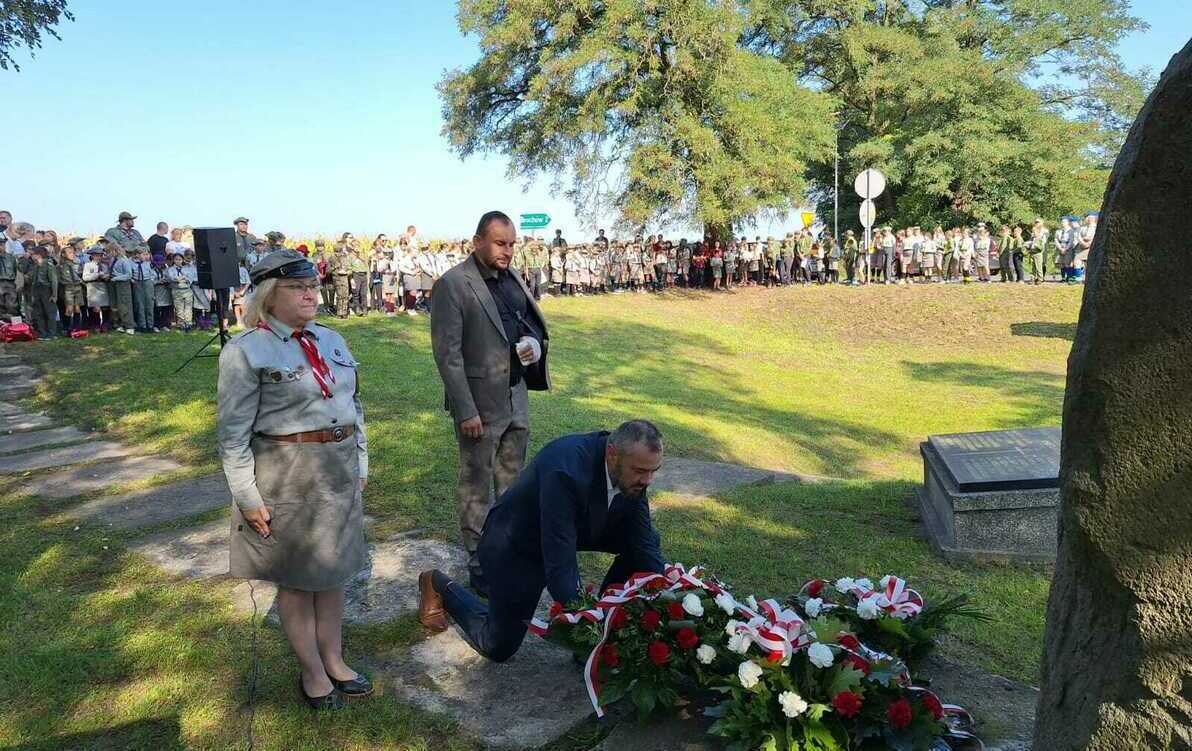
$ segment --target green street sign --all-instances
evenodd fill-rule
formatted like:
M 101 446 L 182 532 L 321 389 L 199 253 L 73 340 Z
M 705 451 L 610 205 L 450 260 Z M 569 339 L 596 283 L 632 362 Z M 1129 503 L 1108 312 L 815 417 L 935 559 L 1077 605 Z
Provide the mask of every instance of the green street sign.
M 523 230 L 530 229 L 542 229 L 547 227 L 550 222 L 549 214 L 541 213 L 520 214 L 520 223 L 519 228 Z

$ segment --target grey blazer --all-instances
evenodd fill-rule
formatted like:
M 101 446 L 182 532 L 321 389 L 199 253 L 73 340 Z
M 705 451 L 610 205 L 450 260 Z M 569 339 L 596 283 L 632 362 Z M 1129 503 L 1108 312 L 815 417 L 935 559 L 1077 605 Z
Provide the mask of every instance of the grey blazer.
M 474 255 L 469 257 L 445 273 L 434 285 L 431 300 L 431 334 L 433 355 L 445 389 L 445 406 L 457 424 L 476 416 L 486 423 L 512 419 L 509 379 L 510 349 L 515 343 L 507 340 L 497 306 L 481 274 Z M 542 359 L 526 369 L 523 380 L 529 390 L 547 390 L 551 386 L 547 366 L 548 337 L 544 317 L 518 272 L 511 268 L 512 275 L 526 296 L 530 325 L 538 327 L 542 349 Z

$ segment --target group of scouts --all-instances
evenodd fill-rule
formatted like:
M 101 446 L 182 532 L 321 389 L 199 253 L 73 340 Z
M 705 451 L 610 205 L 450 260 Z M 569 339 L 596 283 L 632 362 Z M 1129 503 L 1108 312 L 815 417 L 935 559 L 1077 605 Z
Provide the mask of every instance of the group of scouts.
M 724 241 L 708 239 L 691 243 L 681 238 L 677 244 L 660 236 L 636 237 L 632 242 L 610 241 L 601 229 L 592 243 L 569 247 L 559 230 L 549 245 L 529 238 L 518 244 L 513 262 L 534 294 L 572 294 L 658 290 L 673 287 L 728 289 L 738 286 L 847 283 L 852 285 L 992 281 L 1042 283 L 1051 268 L 1066 282 L 1080 282 L 1096 228 L 1096 213 L 1080 218 L 1065 216 L 1054 233 L 1041 218 L 1025 229 L 1019 225 L 1002 225 L 996 233 L 984 224 L 945 230 L 941 225 L 929 230 L 914 226 L 894 232 L 889 226 L 875 229 L 869 247 L 850 229 L 839 244 L 827 232 L 818 236 L 810 230 L 799 230 L 781 238 L 741 237 Z
M 658 235 L 612 242 L 601 229 L 591 243 L 569 247 L 560 230 L 548 244 L 528 236 L 517 244 L 513 261 L 534 296 L 658 290 L 674 287 L 721 289 L 754 285 L 978 282 L 1042 282 L 1052 269 L 1065 282 L 1080 282 L 1096 228 L 1096 213 L 1081 217 L 1065 216 L 1054 231 L 1040 218 L 1029 227 L 1006 225 L 924 229 L 915 225 L 895 232 L 888 226 L 875 229 L 869 247 L 850 229 L 838 244 L 830 234 L 801 230 L 782 237 L 671 242 Z M 237 322 L 251 287 L 247 270 L 267 253 L 286 247 L 284 234 L 274 231 L 259 239 L 250 233 L 246 216 L 234 220 L 241 284 L 229 290 L 210 290 L 199 286 L 193 248 L 184 242 L 185 230 L 161 223 L 147 241 L 135 227 L 136 216 L 121 211 L 115 225 L 88 247 L 83 237 L 72 237 L 62 245 L 54 231 L 40 232 L 0 210 L 0 320 L 22 315 L 42 338 L 90 332 L 156 333 L 173 330 L 183 332 L 214 326 L 212 308 L 224 310 L 229 326 Z M 470 253 L 470 242 L 429 245 L 411 225 L 395 242 L 382 233 L 366 249 L 348 232 L 334 242 L 316 240 L 312 254 L 305 244 L 295 248 L 314 263 L 320 279 L 324 313 L 338 317 L 427 312 L 434 282 Z
M 0 210 L 0 319 L 11 320 L 18 317 L 29 322 L 41 339 L 90 333 L 157 333 L 170 330 L 188 331 L 197 324 L 205 328 L 214 325 L 210 317 L 212 291 L 199 287 L 193 249 L 182 241 L 183 231 L 159 222 L 156 233 L 146 240 L 135 227 L 136 216 L 121 211 L 116 224 L 89 246 L 84 237 L 73 237 L 62 243 L 54 230 L 35 231 L 31 224 L 12 221 L 10 213 Z

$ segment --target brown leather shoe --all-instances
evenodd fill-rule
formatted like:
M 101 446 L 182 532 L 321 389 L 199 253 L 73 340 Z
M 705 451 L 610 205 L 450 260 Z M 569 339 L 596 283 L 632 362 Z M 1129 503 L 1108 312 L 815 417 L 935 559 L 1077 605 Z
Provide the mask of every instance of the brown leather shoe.
M 445 631 L 449 626 L 445 613 L 442 597 L 435 589 L 433 585 L 433 577 L 434 571 L 422 571 L 418 577 L 419 593 L 419 621 L 424 627 L 437 632 Z

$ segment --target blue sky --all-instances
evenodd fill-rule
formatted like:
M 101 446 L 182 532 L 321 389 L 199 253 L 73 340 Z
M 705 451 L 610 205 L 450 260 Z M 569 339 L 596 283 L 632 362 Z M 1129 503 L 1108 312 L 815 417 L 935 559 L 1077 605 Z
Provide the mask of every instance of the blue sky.
M 62 43 L 49 38 L 34 60 L 21 53 L 22 73 L 0 72 L 8 105 L 3 138 L 8 161 L 0 207 L 33 224 L 71 231 L 98 231 L 112 225 L 119 210 L 130 210 L 150 229 L 160 218 L 173 224 L 224 225 L 243 212 L 259 234 L 276 227 L 289 234 L 398 232 L 412 222 L 428 237 L 469 236 L 480 213 L 495 207 L 511 214 L 545 211 L 573 241 L 591 234 L 564 200 L 552 198 L 546 182 L 528 190 L 506 179 L 500 157 L 457 159 L 440 134 L 440 106 L 434 86 L 446 69 L 467 65 L 478 56 L 475 40 L 457 33 L 454 2 L 314 2 L 310 0 L 167 2 L 140 0 L 72 0 L 75 22 L 61 25 Z M 1134 10 L 1153 28 L 1122 43 L 1126 65 L 1161 68 L 1187 42 L 1192 23 L 1190 0 L 1134 0 Z M 782 228 L 762 224 L 757 231 L 766 235 Z

